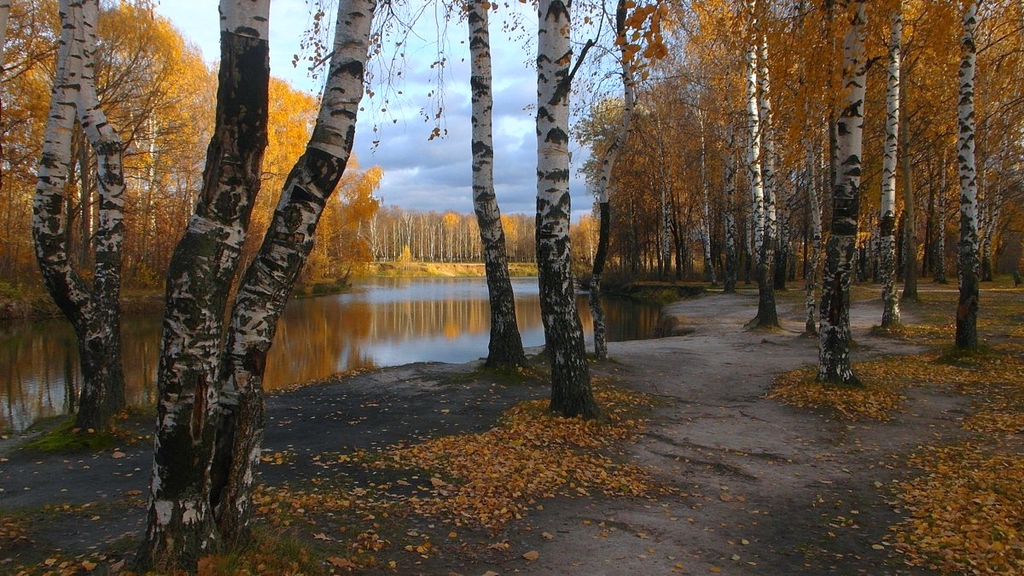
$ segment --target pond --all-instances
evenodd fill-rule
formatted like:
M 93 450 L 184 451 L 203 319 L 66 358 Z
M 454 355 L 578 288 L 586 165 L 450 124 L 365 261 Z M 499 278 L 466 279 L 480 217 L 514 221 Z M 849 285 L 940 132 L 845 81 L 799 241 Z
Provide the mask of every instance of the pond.
M 489 317 L 486 284 L 484 278 L 462 278 L 366 279 L 350 293 L 293 300 L 287 305 L 268 357 L 265 381 L 267 390 L 277 390 L 352 370 L 399 365 L 425 361 L 463 363 L 487 356 Z M 40 418 L 68 413 L 80 383 L 77 347 L 71 326 L 63 319 L 0 322 L 0 430 L 22 430 Z M 155 376 L 159 351 L 160 314 L 127 316 L 122 324 L 123 358 L 129 403 L 143 406 L 155 402 Z M 621 299 L 605 299 L 609 341 L 618 341 L 650 338 L 658 318 L 658 307 Z M 525 347 L 543 346 L 537 278 L 513 278 L 519 326 Z M 584 295 L 577 296 L 581 319 L 587 334 L 588 348 L 592 348 L 590 315 Z

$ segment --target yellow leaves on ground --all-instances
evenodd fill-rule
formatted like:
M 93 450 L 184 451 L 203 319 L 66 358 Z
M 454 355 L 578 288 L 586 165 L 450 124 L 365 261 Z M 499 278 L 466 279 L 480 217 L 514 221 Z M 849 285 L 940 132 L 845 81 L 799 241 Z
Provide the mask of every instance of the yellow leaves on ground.
M 557 495 L 586 496 L 596 492 L 611 495 L 648 496 L 655 488 L 645 471 L 635 466 L 617 463 L 597 451 L 610 449 L 615 442 L 636 434 L 639 422 L 629 417 L 639 407 L 647 405 L 647 400 L 636 393 L 605 388 L 596 393 L 598 401 L 608 412 L 608 422 L 558 418 L 547 411 L 547 400 L 523 402 L 508 411 L 499 425 L 487 432 L 443 437 L 388 452 L 371 466 L 406 469 L 424 469 L 435 473 L 428 493 L 408 497 L 407 504 L 418 513 L 440 517 L 459 525 L 471 525 L 497 529 L 510 520 L 522 517 L 537 500 Z
M 1019 456 L 1020 441 L 1015 450 L 1003 445 L 997 450 L 980 442 L 966 442 L 956 446 L 926 449 L 914 458 L 912 463 L 922 468 L 924 475 L 899 486 L 899 497 L 910 514 L 909 518 L 892 528 L 897 548 L 904 554 L 907 563 L 914 566 L 923 566 L 949 573 L 1020 573 L 1024 569 L 1024 461 Z
M 918 381 L 926 375 L 925 364 L 921 360 L 905 357 L 898 359 L 890 359 L 854 364 L 853 369 L 864 384 L 860 387 L 827 384 L 816 380 L 817 372 L 816 366 L 782 374 L 776 378 L 767 396 L 782 403 L 803 408 L 825 409 L 832 410 L 845 420 L 888 420 L 891 412 L 899 409 L 905 397 L 899 393 L 900 387 L 914 381 Z
M 963 420 L 963 428 L 976 433 L 973 438 L 948 446 L 923 448 L 909 463 L 922 469 L 922 475 L 899 486 L 898 495 L 910 516 L 893 528 L 893 539 L 909 565 L 928 567 L 949 573 L 1021 573 L 1024 569 L 1024 463 L 1019 455 L 1024 444 L 1020 435 L 1024 430 L 1024 363 L 1019 354 L 982 353 L 964 357 L 941 366 L 941 381 L 952 385 L 957 391 L 974 396 L 972 413 Z

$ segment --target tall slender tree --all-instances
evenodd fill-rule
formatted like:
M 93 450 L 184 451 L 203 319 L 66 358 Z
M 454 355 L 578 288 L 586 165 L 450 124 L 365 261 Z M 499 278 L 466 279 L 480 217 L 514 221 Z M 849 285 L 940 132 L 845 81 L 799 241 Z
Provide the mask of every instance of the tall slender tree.
M 897 273 L 895 225 L 896 217 L 896 181 L 900 104 L 900 71 L 902 48 L 902 31 L 903 25 L 902 0 L 897 0 L 892 12 L 887 71 L 885 136 L 883 155 L 883 166 L 880 211 L 880 273 L 882 284 L 883 310 L 881 322 L 881 328 L 890 329 L 898 327 L 901 323 L 896 277 Z
M 490 3 L 485 0 L 467 0 L 467 8 L 471 61 L 473 185 L 473 202 L 482 244 L 489 298 L 490 316 L 490 335 L 486 367 L 512 367 L 525 365 L 526 359 L 517 323 L 513 290 L 509 275 L 505 236 L 494 188 L 493 168 L 492 113 L 493 102 L 490 45 L 489 41 L 488 14 Z
M 827 243 L 820 312 L 818 379 L 824 382 L 858 386 L 860 382 L 853 372 L 850 362 L 851 333 L 849 312 L 850 304 L 850 286 L 858 225 L 862 142 L 867 63 L 864 46 L 866 19 L 866 0 L 853 0 L 849 28 L 843 43 L 843 106 L 836 123 L 838 171 L 833 188 L 831 234 Z
M 74 328 L 77 337 L 83 380 L 75 426 L 84 431 L 106 427 L 113 415 L 125 406 L 125 390 L 120 350 L 121 247 L 123 242 L 124 183 L 121 139 L 101 109 L 95 83 L 96 32 L 99 10 L 97 0 L 61 0 L 59 8 L 62 25 L 56 75 L 39 167 L 33 210 L 33 229 L 36 257 L 48 292 Z M 94 276 L 90 284 L 72 264 L 69 253 L 66 206 L 70 201 L 65 192 L 71 161 L 72 137 L 76 118 L 96 154 L 100 203 L 95 253 Z M 86 163 L 81 169 L 91 170 Z
M 541 313 L 545 334 L 546 352 L 550 360 L 552 387 L 550 409 L 568 417 L 581 415 L 585 418 L 596 418 L 600 412 L 592 392 L 583 332 L 575 303 L 571 268 L 569 226 L 571 211 L 569 188 L 569 95 L 571 87 L 570 64 L 572 53 L 570 42 L 570 2 L 561 0 L 540 0 L 538 4 L 538 54 L 537 58 L 538 100 L 536 123 L 538 145 L 536 243 Z
M 632 61 L 626 36 L 627 6 L 625 0 L 618 0 L 615 19 L 616 23 L 616 44 L 619 48 L 619 64 L 623 87 L 623 105 L 619 127 L 614 139 L 604 151 L 601 157 L 600 174 L 595 193 L 600 216 L 598 247 L 593 263 L 589 299 L 589 306 L 593 320 L 594 342 L 595 357 L 602 361 L 607 358 L 606 328 L 603 308 L 600 301 L 602 276 L 607 256 L 610 232 L 610 216 L 609 190 L 614 167 L 630 134 L 635 100 L 635 84 Z
M 758 68 L 757 79 L 757 106 L 760 119 L 757 133 L 761 141 L 761 150 L 760 168 L 762 173 L 761 182 L 763 201 L 763 227 L 757 259 L 758 290 L 759 296 L 756 324 L 762 327 L 778 327 L 779 323 L 775 295 L 775 287 L 772 269 L 775 259 L 778 221 L 775 136 L 773 128 L 774 121 L 771 100 L 771 88 L 769 72 L 767 36 L 762 35 L 757 45 L 756 53 L 751 50 Z M 756 10 L 756 0 L 751 0 L 752 10 Z M 757 34 L 756 16 L 752 28 Z
M 958 133 L 958 158 L 960 189 L 960 224 L 958 248 L 958 272 L 959 294 L 956 316 L 956 328 L 955 343 L 957 348 L 970 349 L 978 347 L 977 317 L 979 306 L 980 263 L 979 258 L 977 175 L 975 160 L 975 112 L 974 99 L 976 63 L 977 57 L 976 37 L 978 21 L 978 3 L 974 0 L 968 0 L 963 7 L 962 57 L 959 72 Z
M 725 263 L 723 278 L 723 289 L 725 293 L 735 293 L 739 267 L 737 231 L 735 211 L 735 203 L 737 166 L 735 144 L 735 130 L 731 125 L 728 129 L 728 136 L 724 160 L 723 173 L 725 205 L 723 210 L 725 242 L 724 241 Z

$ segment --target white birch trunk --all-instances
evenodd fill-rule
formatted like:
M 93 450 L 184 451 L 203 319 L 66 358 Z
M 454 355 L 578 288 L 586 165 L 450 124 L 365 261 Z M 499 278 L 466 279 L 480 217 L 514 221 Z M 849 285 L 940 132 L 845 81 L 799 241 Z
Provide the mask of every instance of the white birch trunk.
M 490 334 L 486 364 L 490 367 L 513 367 L 526 365 L 526 358 L 516 320 L 514 296 L 509 274 L 505 236 L 494 188 L 493 165 L 492 111 L 493 104 L 491 60 L 488 23 L 489 2 L 485 0 L 467 0 L 467 16 L 471 57 L 472 141 L 473 162 L 472 173 L 473 200 L 484 257 L 489 297 L 490 321 Z
M 887 72 L 885 137 L 883 157 L 880 209 L 880 274 L 882 286 L 883 309 L 881 327 L 885 329 L 897 328 L 901 323 L 898 292 L 896 285 L 897 268 L 896 253 L 895 220 L 896 180 L 900 107 L 900 72 L 902 53 L 902 0 L 899 0 L 892 13 Z
M 261 248 L 243 276 L 233 307 L 221 369 L 217 381 L 220 390 L 218 407 L 223 413 L 218 426 L 212 473 L 211 500 L 215 509 L 220 535 L 229 542 L 248 536 L 256 469 L 262 444 L 265 415 L 263 381 L 267 354 L 272 344 L 280 316 L 312 248 L 317 225 L 344 172 L 354 141 L 357 116 L 364 89 L 364 72 L 370 45 L 370 29 L 377 3 L 373 0 L 343 0 L 339 4 L 328 78 L 322 94 L 320 111 L 306 150 L 290 172 Z
M 193 571 L 200 556 L 210 551 L 217 540 L 210 500 L 210 467 L 213 455 L 217 409 L 221 402 L 216 384 L 228 295 L 238 267 L 246 230 L 260 184 L 260 168 L 267 139 L 269 64 L 269 0 L 221 0 L 220 5 L 221 35 L 221 58 L 215 127 L 207 155 L 202 191 L 184 235 L 175 250 L 169 266 L 160 358 L 157 374 L 158 394 L 157 423 L 146 535 L 137 559 L 140 572 L 155 567 L 174 567 Z
M 977 1 L 969 1 L 965 7 L 963 15 L 962 58 L 959 72 L 958 131 L 958 157 L 960 192 L 960 224 L 958 254 L 958 269 L 959 295 L 956 316 L 956 330 L 955 343 L 958 348 L 976 348 L 978 344 L 977 319 L 979 304 L 979 283 L 980 273 L 978 223 L 977 176 L 975 153 L 975 116 L 974 95 L 977 52 L 975 38 L 977 27 Z
M 866 0 L 855 0 L 850 27 L 844 41 L 844 56 L 843 71 L 844 93 L 843 108 L 837 122 L 837 146 L 838 172 L 833 191 L 833 211 L 830 237 L 827 244 L 820 313 L 818 379 L 824 382 L 851 385 L 860 384 L 851 367 L 849 354 L 851 341 L 849 312 L 850 300 L 850 285 L 855 254 L 858 223 L 866 69 L 864 42 L 866 22 Z
M 551 410 L 567 417 L 582 415 L 586 418 L 598 417 L 599 411 L 592 393 L 583 332 L 574 299 L 569 230 L 571 211 L 569 189 L 569 96 L 571 85 L 569 74 L 572 51 L 570 43 L 570 4 L 562 0 L 540 0 L 538 5 L 537 110 L 536 115 L 538 163 L 536 242 L 541 312 L 545 333 L 546 351 L 550 361 L 552 385 Z
M 706 110 L 697 110 L 700 129 L 700 165 L 702 206 L 701 237 L 703 248 L 707 279 L 712 286 L 718 285 L 712 258 L 711 241 L 711 222 L 709 181 L 707 173 Z
M 123 238 L 123 199 L 124 183 L 121 165 L 121 142 L 115 130 L 107 122 L 96 96 L 94 65 L 98 8 L 96 0 L 63 0 L 59 5 L 62 27 L 57 74 L 38 178 L 33 227 L 37 257 L 47 290 L 76 330 L 83 380 L 75 426 L 84 430 L 105 428 L 111 417 L 125 406 L 125 398 L 120 349 L 121 246 Z M 96 257 L 92 285 L 82 279 L 70 262 L 65 234 L 66 222 L 64 189 L 70 169 L 74 121 L 76 114 L 98 156 L 100 202 Z M 83 164 L 82 185 L 85 190 L 89 167 Z

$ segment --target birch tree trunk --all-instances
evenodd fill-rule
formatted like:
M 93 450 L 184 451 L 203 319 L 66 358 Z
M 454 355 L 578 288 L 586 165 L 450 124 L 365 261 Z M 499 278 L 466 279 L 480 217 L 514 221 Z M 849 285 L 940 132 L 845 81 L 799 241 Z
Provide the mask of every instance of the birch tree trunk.
M 768 50 L 766 38 L 762 37 L 758 45 L 757 55 L 755 59 L 760 70 L 757 76 L 757 104 L 760 121 L 757 131 L 761 140 L 761 162 L 764 215 L 762 236 L 757 265 L 759 301 L 756 325 L 763 327 L 779 327 L 779 322 L 776 305 L 774 279 L 772 271 L 775 255 L 778 219 L 777 215 L 774 135 L 772 130 L 773 116 L 770 96 L 771 92 L 768 63 Z
M 750 323 L 754 325 L 770 325 L 770 317 L 762 318 L 763 311 L 770 316 L 768 303 L 773 301 L 766 292 L 772 290 L 768 262 L 765 258 L 770 252 L 770 248 L 765 246 L 765 239 L 769 238 L 766 194 L 765 196 L 762 144 L 762 127 L 758 95 L 758 83 L 757 45 L 751 39 L 746 54 L 746 87 L 747 105 L 746 109 L 747 131 L 747 171 L 752 205 L 751 209 L 753 250 L 751 254 L 755 261 L 759 296 L 757 317 Z M 751 14 L 750 32 L 752 37 L 756 28 L 755 15 L 756 3 L 752 0 L 747 3 Z
M 609 191 L 611 178 L 614 166 L 629 136 L 635 100 L 635 84 L 632 67 L 626 47 L 625 23 L 627 15 L 625 0 L 618 0 L 616 12 L 616 38 L 620 53 L 619 60 L 623 86 L 623 104 L 622 117 L 618 132 L 602 157 L 601 171 L 596 193 L 600 217 L 598 247 L 593 263 L 589 300 L 589 306 L 593 321 L 595 357 L 599 360 L 607 359 L 606 329 L 604 312 L 600 301 L 601 289 L 601 280 L 607 256 L 610 231 L 610 214 Z
M 902 1 L 899 0 L 892 14 L 887 73 L 885 139 L 883 154 L 882 181 L 880 205 L 880 274 L 882 286 L 883 310 L 881 324 L 882 329 L 894 329 L 901 325 L 899 305 L 899 297 L 896 286 L 897 265 L 896 261 L 895 214 L 896 180 L 900 104 L 900 71 L 902 47 Z
M 810 253 L 807 271 L 805 277 L 805 303 L 806 317 L 804 333 L 809 336 L 814 336 L 818 335 L 817 324 L 817 305 L 815 292 L 819 276 L 822 240 L 822 233 L 820 197 L 815 176 L 817 161 L 812 140 L 807 137 L 806 142 L 805 156 L 807 179 L 808 215 L 811 231 Z
M 572 52 L 570 44 L 570 4 L 562 0 L 540 0 L 538 7 L 538 46 L 537 69 L 538 76 L 537 137 L 538 144 L 536 244 L 541 312 L 545 333 L 546 351 L 550 359 L 552 386 L 550 409 L 567 417 L 582 415 L 585 419 L 599 416 L 599 409 L 593 396 L 582 328 L 575 303 L 571 270 L 569 226 L 571 213 L 569 189 L 569 170 L 568 101 L 571 84 L 569 69 Z
M 734 211 L 735 204 L 736 184 L 735 180 L 737 171 L 734 148 L 735 144 L 735 137 L 733 131 L 730 127 L 727 148 L 724 160 L 724 173 L 723 177 L 725 190 L 724 226 L 725 242 L 725 263 L 723 283 L 723 289 L 725 293 L 736 293 L 739 263 L 738 259 L 737 238 L 738 233 Z
M 259 459 L 265 419 L 265 402 L 263 384 L 267 353 L 271 346 L 279 319 L 294 285 L 312 249 L 315 232 L 326 205 L 342 177 L 353 146 L 357 116 L 364 89 L 364 71 L 369 49 L 370 29 L 376 7 L 375 0 L 344 0 L 339 3 L 330 67 L 317 121 L 305 152 L 292 169 L 286 181 L 268 231 L 257 255 L 244 274 L 233 307 L 223 360 L 218 378 L 220 416 L 212 472 L 211 500 L 221 536 L 229 542 L 247 537 L 251 514 L 255 472 Z
M 706 273 L 706 277 L 711 286 L 716 286 L 717 282 L 712 255 L 711 236 L 711 223 L 709 181 L 707 174 L 706 111 L 698 108 L 697 113 L 700 130 L 700 159 L 701 193 L 702 210 L 701 215 L 701 236 Z
M 124 235 L 123 212 L 124 179 L 121 162 L 122 148 L 120 138 L 99 107 L 95 84 L 95 58 L 98 5 L 96 0 L 64 0 L 58 3 L 62 25 L 57 67 L 33 206 L 33 232 L 36 256 L 47 290 L 74 328 L 78 343 L 83 380 L 75 426 L 83 431 L 108 427 L 110 418 L 125 406 L 125 390 L 120 348 L 121 247 Z M 98 183 L 100 201 L 94 276 L 90 286 L 71 264 L 68 244 L 65 187 L 70 169 L 73 133 L 76 115 L 97 155 Z
M 137 559 L 137 569 L 169 568 L 193 570 L 201 554 L 211 552 L 217 540 L 211 507 L 209 475 L 215 436 L 215 409 L 224 402 L 218 396 L 217 379 L 227 298 L 240 261 L 241 250 L 260 181 L 260 167 L 267 140 L 269 61 L 268 29 L 270 0 L 244 1 L 221 0 L 221 59 L 214 132 L 209 145 L 200 198 L 169 264 L 160 358 L 157 374 L 158 404 L 146 534 Z
M 467 0 L 467 13 L 471 57 L 473 188 L 473 201 L 483 250 L 489 298 L 490 318 L 490 335 L 486 367 L 513 367 L 526 365 L 526 358 L 516 320 L 514 296 L 509 273 L 505 237 L 494 189 L 493 166 L 492 119 L 493 96 L 488 21 L 489 2 L 482 0 Z
M 823 279 L 819 336 L 819 360 L 818 379 L 824 382 L 848 385 L 859 385 L 861 381 L 854 375 L 850 362 L 850 286 L 858 225 L 863 123 L 866 73 L 867 64 L 864 47 L 866 20 L 866 0 L 854 0 L 850 27 L 844 41 L 843 81 L 844 85 L 844 106 L 837 121 L 837 151 L 839 170 L 833 190 L 833 211 L 830 237 L 826 246 L 826 259 Z
M 960 226 L 958 248 L 958 269 L 959 295 L 956 316 L 955 346 L 962 349 L 975 349 L 978 345 L 977 319 L 979 304 L 979 284 L 980 272 L 978 226 L 977 182 L 975 158 L 975 126 L 974 83 L 977 51 L 975 41 L 977 25 L 977 2 L 972 0 L 965 5 L 963 17 L 962 58 L 959 73 L 958 130 L 958 158 L 960 189 Z

